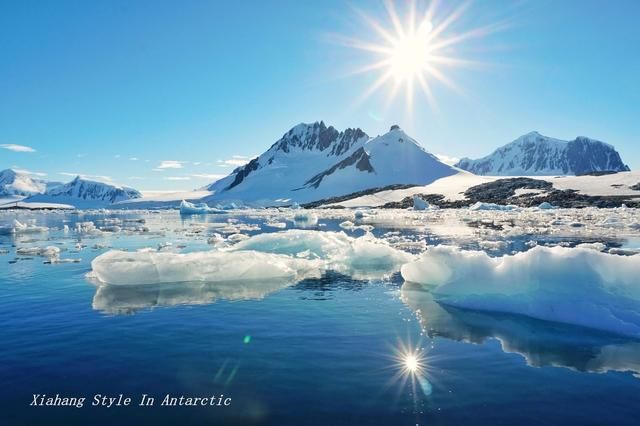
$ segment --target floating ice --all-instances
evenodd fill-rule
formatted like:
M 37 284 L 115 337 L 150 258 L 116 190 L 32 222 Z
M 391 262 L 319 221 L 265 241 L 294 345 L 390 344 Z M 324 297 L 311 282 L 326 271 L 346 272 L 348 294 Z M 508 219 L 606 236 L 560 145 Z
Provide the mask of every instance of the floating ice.
M 273 279 L 293 282 L 306 278 L 320 276 L 325 270 L 333 270 L 360 279 L 378 277 L 398 271 L 401 265 L 413 259 L 412 255 L 396 249 L 381 241 L 371 237 L 353 238 L 341 233 L 300 230 L 290 230 L 282 232 L 252 236 L 227 249 L 217 251 L 195 252 L 185 254 L 150 250 L 131 252 L 113 250 L 99 256 L 93 261 L 90 276 L 103 283 L 119 285 L 129 285 L 174 282 L 201 281 L 212 282 L 267 280 Z
M 401 270 L 403 278 L 407 281 L 434 287 L 433 291 L 437 302 L 465 308 L 520 314 L 534 318 L 584 326 L 636 337 L 640 336 L 640 256 L 619 256 L 582 248 L 545 247 L 537 246 L 527 252 L 493 259 L 483 252 L 464 251 L 451 247 L 440 246 L 427 250 L 417 261 L 404 265 Z
M 413 196 L 413 209 L 416 210 L 426 210 L 430 208 L 430 206 L 428 202 L 417 196 Z
M 407 253 L 392 247 L 383 241 L 367 236 L 359 238 L 352 238 L 343 233 L 302 230 L 290 230 L 282 232 L 256 235 L 235 245 L 232 250 L 250 250 L 294 256 L 306 252 L 308 258 L 320 259 L 326 262 L 325 268 L 347 274 L 355 278 L 365 278 L 397 271 L 402 264 L 411 261 L 414 257 Z
M 296 259 L 289 256 L 251 251 L 235 252 L 209 251 L 204 252 L 180 253 L 146 251 L 130 252 L 111 250 L 95 258 L 91 263 L 92 271 L 88 276 L 102 283 L 117 285 L 132 285 L 181 282 L 217 282 L 283 280 L 291 283 L 309 277 L 318 276 L 322 265 L 318 262 L 305 259 Z
M 553 209 L 558 209 L 556 208 L 558 207 L 554 206 L 548 202 L 542 202 L 538 207 L 538 209 L 546 210 Z
M 183 199 L 180 204 L 180 214 L 184 215 L 205 214 L 210 214 L 223 213 L 219 210 L 214 208 L 209 207 L 206 203 L 196 203 L 198 204 L 191 203 Z
M 14 219 L 13 225 L 0 227 L 0 235 L 20 234 L 31 233 L 35 233 L 48 232 L 48 228 L 43 226 L 38 226 L 34 224 L 26 224 Z
M 473 211 L 486 210 L 510 211 L 518 209 L 518 207 L 514 205 L 500 205 L 499 204 L 478 202 L 468 208 Z

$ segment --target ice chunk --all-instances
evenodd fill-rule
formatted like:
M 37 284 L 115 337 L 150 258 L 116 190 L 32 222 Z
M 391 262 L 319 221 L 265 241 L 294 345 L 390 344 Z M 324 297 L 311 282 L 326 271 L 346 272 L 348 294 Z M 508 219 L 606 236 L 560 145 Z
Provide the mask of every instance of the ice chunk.
M 250 250 L 294 256 L 304 252 L 308 258 L 322 259 L 325 263 L 325 268 L 330 269 L 347 274 L 355 278 L 366 278 L 397 271 L 401 265 L 412 260 L 414 256 L 390 246 L 385 242 L 369 236 L 358 238 L 352 238 L 343 233 L 305 230 L 290 230 L 282 232 L 256 235 L 235 245 L 232 250 Z
M 0 226 L 0 235 L 20 234 L 48 232 L 48 227 L 39 226 L 32 224 L 23 223 L 15 219 L 12 226 Z
M 211 214 L 224 213 L 221 210 L 209 207 L 206 203 L 196 203 L 198 204 L 191 203 L 185 200 L 182 200 L 180 206 L 180 214 L 184 215 L 205 214 Z
M 111 250 L 95 258 L 91 263 L 92 271 L 89 276 L 102 283 L 117 285 L 130 285 L 197 281 L 202 282 L 216 282 L 282 280 L 292 283 L 305 278 L 319 276 L 322 266 L 320 262 L 304 259 L 296 259 L 289 256 L 251 251 L 233 252 L 211 251 L 185 253 L 157 252 L 149 251 L 127 252 L 116 250 Z
M 556 208 L 558 207 L 554 206 L 548 202 L 542 202 L 538 207 L 538 209 L 546 210 L 553 209 L 558 209 Z
M 383 241 L 371 237 L 351 238 L 343 233 L 300 230 L 290 230 L 282 232 L 257 235 L 244 240 L 229 248 L 203 252 L 181 253 L 147 250 L 135 252 L 112 250 L 97 257 L 92 263 L 91 277 L 102 283 L 125 285 L 194 281 L 213 282 L 268 280 L 272 279 L 293 282 L 306 278 L 319 276 L 328 269 L 349 275 L 356 279 L 379 277 L 398 271 L 401 265 L 414 259 L 413 255 L 393 248 Z
M 584 326 L 640 338 L 640 256 L 619 256 L 582 248 L 547 247 L 537 246 L 526 252 L 492 259 L 484 252 L 465 251 L 451 247 L 442 246 L 429 249 L 416 261 L 402 266 L 402 277 L 407 281 L 433 287 L 437 302 L 465 308 L 520 314 L 534 318 Z
M 413 196 L 413 209 L 416 210 L 426 210 L 430 208 L 430 207 L 429 203 L 420 197 L 416 196 Z
M 477 202 L 468 209 L 475 211 L 487 210 L 510 211 L 518 209 L 518 207 L 514 205 L 500 205 L 492 203 Z

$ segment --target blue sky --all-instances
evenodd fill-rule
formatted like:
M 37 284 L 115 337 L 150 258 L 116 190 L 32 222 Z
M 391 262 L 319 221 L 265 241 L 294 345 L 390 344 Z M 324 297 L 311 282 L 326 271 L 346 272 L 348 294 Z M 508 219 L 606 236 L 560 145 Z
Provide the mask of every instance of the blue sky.
M 296 123 L 323 120 L 337 128 L 360 127 L 373 136 L 383 133 L 396 122 L 431 152 L 456 157 L 479 157 L 531 130 L 567 140 L 582 134 L 614 144 L 632 168 L 640 167 L 640 107 L 640 26 L 640 1 L 475 1 L 449 29 L 449 36 L 499 22 L 501 30 L 465 41 L 451 50 L 454 56 L 482 63 L 473 67 L 439 68 L 460 90 L 431 80 L 435 107 L 418 91 L 409 112 L 402 94 L 388 105 L 385 87 L 359 102 L 378 72 L 353 75 L 349 72 L 371 60 L 371 54 L 349 48 L 335 41 L 343 36 L 372 41 L 380 40 L 354 9 L 359 9 L 390 28 L 384 4 L 373 1 L 139 1 L 0 1 L 0 168 L 15 167 L 41 173 L 51 180 L 69 180 L 71 174 L 108 177 L 114 181 L 145 190 L 195 189 L 211 181 L 213 176 L 227 173 L 246 158 L 261 153 Z M 442 1 L 433 20 L 434 27 L 456 7 L 456 3 Z M 407 2 L 399 1 L 396 6 L 402 16 Z M 16 151 L 15 145 L 30 147 L 34 152 Z M 418 2 L 418 11 L 427 4 Z

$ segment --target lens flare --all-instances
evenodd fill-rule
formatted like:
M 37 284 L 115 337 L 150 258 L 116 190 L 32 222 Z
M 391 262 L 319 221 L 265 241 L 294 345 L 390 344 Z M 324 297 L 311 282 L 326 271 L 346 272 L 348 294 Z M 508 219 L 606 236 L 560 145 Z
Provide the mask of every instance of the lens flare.
M 409 113 L 413 106 L 414 91 L 419 88 L 434 109 L 435 105 L 431 87 L 433 82 L 441 83 L 453 91 L 463 94 L 462 90 L 452 81 L 447 70 L 454 67 L 483 65 L 479 62 L 453 57 L 452 48 L 470 40 L 481 37 L 504 28 L 504 22 L 467 30 L 453 30 L 468 8 L 469 3 L 464 3 L 448 14 L 439 14 L 436 10 L 437 1 L 432 1 L 419 12 L 415 0 L 409 1 L 406 16 L 401 18 L 391 0 L 385 0 L 388 22 L 380 22 L 360 10 L 356 9 L 357 13 L 374 33 L 376 40 L 368 41 L 345 37 L 338 38 L 342 44 L 350 48 L 370 53 L 373 57 L 366 65 L 349 73 L 349 75 L 376 72 L 380 74 L 357 101 L 361 102 L 385 86 L 389 88 L 387 99 L 387 108 L 399 93 L 405 92 L 406 108 Z

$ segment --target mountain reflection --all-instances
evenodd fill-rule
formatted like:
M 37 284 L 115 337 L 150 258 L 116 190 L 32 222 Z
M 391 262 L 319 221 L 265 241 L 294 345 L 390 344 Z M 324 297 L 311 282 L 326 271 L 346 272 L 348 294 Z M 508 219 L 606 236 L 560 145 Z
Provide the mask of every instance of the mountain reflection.
M 401 289 L 402 300 L 418 314 L 422 328 L 431 337 L 441 336 L 452 340 L 476 344 L 481 344 L 493 337 L 499 341 L 504 352 L 521 354 L 526 360 L 527 364 L 533 367 L 553 366 L 568 368 L 580 371 L 601 373 L 611 371 L 631 372 L 640 379 L 640 341 L 574 326 L 531 319 L 522 316 L 461 309 L 442 305 L 434 301 L 431 293 L 414 283 L 404 283 Z
M 181 305 L 202 305 L 214 303 L 218 300 L 258 300 L 276 291 L 289 286 L 294 283 L 284 280 L 267 280 L 263 281 L 239 281 L 210 283 L 196 282 L 168 283 L 131 286 L 101 285 L 97 287 L 92 304 L 94 310 L 112 314 L 130 314 L 143 309 Z

